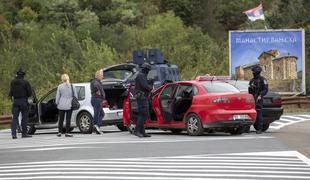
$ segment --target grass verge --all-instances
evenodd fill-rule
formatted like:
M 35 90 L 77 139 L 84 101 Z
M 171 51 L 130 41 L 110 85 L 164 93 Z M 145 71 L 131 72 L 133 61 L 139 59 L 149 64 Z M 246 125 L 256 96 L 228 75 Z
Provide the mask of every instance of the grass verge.
M 0 125 L 0 130 L 3 129 L 9 129 L 10 128 L 10 124 L 1 125 L 3 124 Z

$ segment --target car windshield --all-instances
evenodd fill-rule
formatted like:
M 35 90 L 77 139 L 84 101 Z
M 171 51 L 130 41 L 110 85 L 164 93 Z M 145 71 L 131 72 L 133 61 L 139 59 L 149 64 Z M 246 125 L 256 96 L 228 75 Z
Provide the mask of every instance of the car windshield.
M 105 71 L 104 74 L 104 78 L 107 79 L 119 79 L 123 80 L 127 79 L 134 74 L 131 71 L 127 70 L 111 70 L 109 71 Z
M 203 88 L 209 93 L 223 93 L 236 92 L 240 92 L 239 90 L 230 84 L 229 83 L 221 82 L 206 82 L 202 84 Z

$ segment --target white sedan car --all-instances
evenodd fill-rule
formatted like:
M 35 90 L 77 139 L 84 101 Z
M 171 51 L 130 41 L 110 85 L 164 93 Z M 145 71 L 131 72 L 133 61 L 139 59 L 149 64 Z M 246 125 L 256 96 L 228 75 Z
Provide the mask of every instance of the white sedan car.
M 56 94 L 57 88 L 55 88 L 50 91 L 39 100 L 34 96 L 33 100 L 29 103 L 30 107 L 28 125 L 28 134 L 34 134 L 37 129 L 58 128 L 58 110 L 55 101 Z M 91 103 L 91 98 L 90 83 L 75 83 L 74 86 L 78 95 L 78 99 L 80 103 L 80 109 L 73 111 L 71 119 L 71 130 L 77 126 L 82 133 L 92 133 L 93 129 L 93 125 L 92 121 L 94 112 Z M 113 89 L 105 89 L 107 101 L 108 102 L 103 104 L 103 108 L 105 115 L 102 124 L 105 125 L 116 125 L 120 130 L 125 131 L 126 129 L 123 125 L 122 119 L 123 115 L 122 103 L 123 101 L 122 95 L 126 94 L 124 88 L 117 88 L 113 83 L 108 85 L 113 87 Z M 65 129 L 65 122 L 64 127 Z

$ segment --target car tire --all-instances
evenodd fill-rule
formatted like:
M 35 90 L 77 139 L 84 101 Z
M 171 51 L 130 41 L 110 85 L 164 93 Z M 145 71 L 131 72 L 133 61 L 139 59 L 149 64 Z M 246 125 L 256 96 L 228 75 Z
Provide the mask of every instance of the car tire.
M 93 118 L 90 113 L 86 112 L 82 112 L 78 115 L 77 120 L 77 125 L 81 133 L 88 134 L 92 133 L 93 127 Z
M 252 126 L 246 126 L 244 129 L 245 134 L 246 133 L 250 133 L 250 127 Z
M 184 130 L 182 129 L 170 129 L 170 131 L 174 134 L 182 134 L 180 133 Z
M 232 135 L 240 135 L 245 131 L 245 127 L 235 127 L 237 128 L 233 128 L 229 129 L 229 133 Z
M 127 131 L 127 127 L 122 124 L 118 124 L 116 125 L 119 130 L 122 131 Z
M 27 125 L 27 132 L 30 136 L 31 135 L 35 134 L 36 130 L 35 126 L 33 125 Z
M 188 135 L 193 136 L 198 136 L 203 134 L 204 132 L 204 130 L 200 119 L 196 114 L 192 113 L 193 114 L 189 114 L 186 119 L 186 128 Z
M 267 123 L 263 124 L 263 128 L 262 131 L 264 132 L 269 129 L 269 127 L 270 123 Z M 254 125 L 253 125 L 256 131 L 257 129 L 258 131 L 258 125 L 254 123 Z

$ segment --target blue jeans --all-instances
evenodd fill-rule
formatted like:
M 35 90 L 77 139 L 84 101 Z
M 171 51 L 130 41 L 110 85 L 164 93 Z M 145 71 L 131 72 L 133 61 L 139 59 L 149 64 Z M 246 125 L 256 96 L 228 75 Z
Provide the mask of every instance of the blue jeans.
M 263 104 L 263 100 L 261 99 L 262 100 L 258 100 L 256 104 L 256 109 L 257 115 L 255 124 L 257 124 L 258 130 L 262 130 L 263 128 L 263 119 L 262 110 Z
M 136 127 L 135 131 L 141 133 L 141 134 L 145 134 L 144 122 L 146 121 L 149 116 L 149 110 L 148 101 L 146 97 L 140 97 L 138 98 L 137 99 L 138 111 L 138 115 Z
M 12 111 L 13 117 L 11 125 L 11 132 L 12 136 L 16 136 L 16 130 L 19 123 L 18 124 L 18 119 L 20 112 L 22 116 L 21 124 L 22 128 L 22 133 L 23 135 L 27 134 L 27 130 L 28 114 L 28 102 L 26 98 L 24 99 L 14 99 L 13 105 L 12 107 Z
M 100 98 L 92 97 L 91 99 L 91 103 L 93 107 L 94 111 L 94 115 L 93 122 L 94 125 L 98 125 L 99 128 L 102 124 L 102 121 L 104 116 L 104 112 L 102 108 L 102 105 L 101 104 L 103 100 Z

